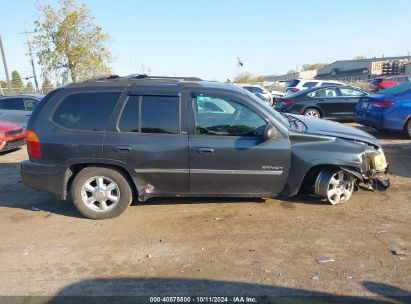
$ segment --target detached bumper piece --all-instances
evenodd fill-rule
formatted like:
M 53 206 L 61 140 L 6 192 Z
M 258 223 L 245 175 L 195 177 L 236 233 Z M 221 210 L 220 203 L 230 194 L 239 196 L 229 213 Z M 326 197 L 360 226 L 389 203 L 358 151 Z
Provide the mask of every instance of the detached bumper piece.
M 388 189 L 390 185 L 390 181 L 388 176 L 389 168 L 388 166 L 384 171 L 385 172 L 374 172 L 369 175 L 363 182 L 370 186 L 373 190 L 378 191 L 384 192 Z

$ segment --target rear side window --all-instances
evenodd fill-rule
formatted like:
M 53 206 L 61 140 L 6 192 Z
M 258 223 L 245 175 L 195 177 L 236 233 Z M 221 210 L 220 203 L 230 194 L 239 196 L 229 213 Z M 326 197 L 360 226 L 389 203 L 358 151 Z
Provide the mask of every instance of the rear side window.
M 308 88 L 315 87 L 317 84 L 317 82 L 305 82 L 307 83 L 303 84 L 303 87 Z
M 2 109 L 9 110 L 24 110 L 24 106 L 23 101 L 21 98 L 6 98 L 8 99 L 4 99 L 2 105 Z
M 355 96 L 353 97 L 359 96 L 363 96 L 366 94 L 363 92 L 359 91 L 352 88 L 340 88 L 340 89 L 342 96 L 346 96 L 348 97 Z
M 178 96 L 149 96 L 131 96 L 129 97 L 120 117 L 118 124 L 118 129 L 123 132 L 130 132 L 174 134 L 180 134 L 180 100 Z
M 288 85 L 288 87 L 295 87 L 301 82 L 299 80 L 295 79 L 296 80 L 292 80 Z
M 103 131 L 107 130 L 108 123 L 114 108 L 121 93 L 119 92 L 88 92 L 84 93 L 78 93 L 67 96 L 58 106 L 53 115 L 52 120 L 56 123 L 64 127 L 71 129 L 80 130 Z
M 180 101 L 178 96 L 142 96 L 141 105 L 141 133 L 157 133 L 180 134 Z

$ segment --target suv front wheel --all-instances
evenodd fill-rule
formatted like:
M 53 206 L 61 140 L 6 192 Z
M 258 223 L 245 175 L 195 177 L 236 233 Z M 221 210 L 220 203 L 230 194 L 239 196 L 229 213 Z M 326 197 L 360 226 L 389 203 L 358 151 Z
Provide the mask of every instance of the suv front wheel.
M 123 213 L 132 202 L 132 191 L 128 181 L 120 172 L 112 169 L 100 167 L 87 167 L 79 172 L 73 181 L 71 191 L 74 205 L 81 214 L 90 219 L 104 219 L 116 217 Z

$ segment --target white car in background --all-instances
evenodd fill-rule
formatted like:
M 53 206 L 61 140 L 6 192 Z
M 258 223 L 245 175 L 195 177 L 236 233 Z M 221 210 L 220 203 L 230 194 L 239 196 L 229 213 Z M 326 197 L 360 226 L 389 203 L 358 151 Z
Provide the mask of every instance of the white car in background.
M 272 100 L 273 98 L 273 97 L 270 91 L 263 87 L 263 86 L 255 84 L 239 83 L 235 83 L 238 85 L 242 87 L 250 92 L 255 94 L 258 93 L 262 95 L 268 100 Z
M 315 87 L 317 87 L 329 85 L 346 85 L 343 83 L 338 81 L 328 80 L 316 80 L 298 79 L 294 79 L 288 84 L 285 95 L 287 95 L 307 89 Z

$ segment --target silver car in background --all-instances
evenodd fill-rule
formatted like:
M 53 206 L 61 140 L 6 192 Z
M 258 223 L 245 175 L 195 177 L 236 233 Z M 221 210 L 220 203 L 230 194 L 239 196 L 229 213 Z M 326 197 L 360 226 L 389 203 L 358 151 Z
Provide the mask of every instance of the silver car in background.
M 0 120 L 12 122 L 20 125 L 25 128 L 33 110 L 44 96 L 45 95 L 29 94 L 19 94 L 21 95 L 0 96 Z

